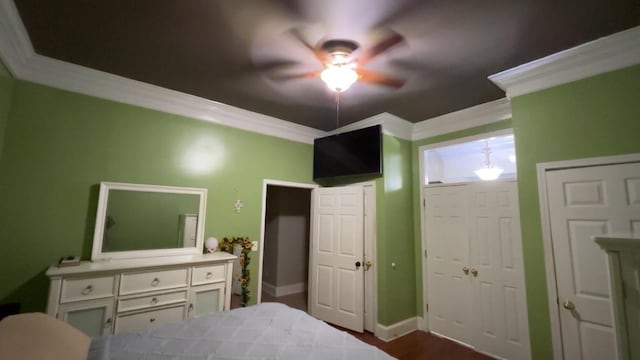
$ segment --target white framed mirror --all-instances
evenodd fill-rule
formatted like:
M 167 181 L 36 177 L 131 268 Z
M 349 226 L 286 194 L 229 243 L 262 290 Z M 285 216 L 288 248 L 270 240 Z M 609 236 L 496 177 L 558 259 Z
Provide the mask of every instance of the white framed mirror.
M 91 258 L 94 261 L 103 260 L 203 254 L 204 225 L 206 207 L 207 189 L 196 188 L 109 182 L 101 182 Z

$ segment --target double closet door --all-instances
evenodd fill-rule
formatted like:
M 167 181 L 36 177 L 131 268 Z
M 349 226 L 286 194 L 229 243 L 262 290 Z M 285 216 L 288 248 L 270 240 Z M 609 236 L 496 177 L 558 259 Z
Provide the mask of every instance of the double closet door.
M 524 280 L 520 223 L 519 216 L 517 186 L 516 181 L 494 181 L 454 185 L 438 185 L 425 187 L 425 229 L 427 252 L 426 267 L 429 331 L 465 344 L 487 354 L 506 359 L 530 359 L 530 350 Z

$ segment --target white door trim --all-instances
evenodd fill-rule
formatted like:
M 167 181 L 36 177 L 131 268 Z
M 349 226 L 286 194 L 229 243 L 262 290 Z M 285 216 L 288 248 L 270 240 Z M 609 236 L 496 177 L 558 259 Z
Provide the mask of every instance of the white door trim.
M 365 279 L 365 290 L 364 296 L 373 298 L 371 312 L 373 317 L 372 322 L 374 324 L 373 329 L 369 329 L 365 328 L 365 330 L 370 331 L 378 338 L 378 332 L 377 299 L 377 269 L 378 265 L 377 250 L 377 212 L 376 185 L 375 181 L 368 181 L 354 184 L 353 185 L 363 186 L 365 206 L 368 205 L 368 209 L 365 207 L 365 216 L 369 215 L 373 217 L 372 221 L 373 225 L 369 230 L 370 238 L 367 238 L 367 222 L 365 219 L 365 227 L 364 238 L 365 242 L 364 246 L 365 254 L 368 248 L 371 250 L 371 256 L 373 264 L 372 268 L 368 271 L 372 274 L 373 278 L 371 286 L 367 286 L 366 276 Z M 373 195 L 371 196 L 367 193 L 366 189 L 368 186 L 372 189 Z
M 425 199 L 424 192 L 424 187 L 428 184 L 424 184 L 425 171 L 424 164 L 424 151 L 429 149 L 477 140 L 493 136 L 513 135 L 513 128 L 508 128 L 500 130 L 478 134 L 446 141 L 423 145 L 418 148 L 419 164 L 419 184 L 420 218 L 421 249 L 422 283 L 422 292 L 423 300 L 422 305 L 424 321 L 419 324 L 422 331 L 429 332 L 429 327 L 427 307 L 427 293 L 428 289 L 427 278 L 427 265 L 425 260 L 426 242 L 426 229 L 424 221 L 424 203 Z M 445 185 L 453 185 L 451 184 L 442 184 Z
M 564 359 L 560 324 L 560 316 L 558 300 L 555 264 L 553 253 L 553 245 L 551 237 L 551 222 L 549 216 L 547 193 L 546 172 L 548 171 L 573 168 L 598 166 L 619 164 L 636 162 L 640 162 L 640 153 L 620 155 L 579 159 L 540 163 L 537 164 L 538 195 L 539 197 L 541 221 L 545 263 L 545 273 L 547 281 L 549 312 L 551 327 L 551 334 L 554 358 L 556 360 L 560 360 Z
M 319 187 L 317 184 L 301 183 L 269 179 L 263 179 L 262 196 L 262 211 L 261 218 L 260 237 L 258 247 L 259 256 L 258 269 L 256 298 L 257 304 L 261 304 L 262 286 L 262 280 L 264 249 L 265 226 L 266 210 L 267 188 L 269 185 L 295 188 L 314 189 Z

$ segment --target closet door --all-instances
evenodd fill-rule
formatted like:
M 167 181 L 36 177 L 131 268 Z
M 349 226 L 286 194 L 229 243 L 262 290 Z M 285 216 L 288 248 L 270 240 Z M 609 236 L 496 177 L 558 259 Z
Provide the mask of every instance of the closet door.
M 565 359 L 618 359 L 613 320 L 608 266 L 606 255 L 591 238 L 596 235 L 640 232 L 640 163 L 623 164 L 578 168 L 550 171 L 546 173 L 548 205 L 557 285 L 563 348 Z
M 511 359 L 530 359 L 530 351 L 527 312 L 524 282 L 523 263 L 519 215 L 517 185 L 515 181 L 493 181 L 468 184 L 468 228 L 470 239 L 471 268 L 474 327 L 474 344 L 477 350 L 502 358 Z
M 469 243 L 467 225 L 465 185 L 458 186 L 431 186 L 424 189 L 426 209 L 425 213 L 427 256 L 427 281 L 428 287 L 427 298 L 429 306 L 428 316 L 431 331 L 440 335 L 468 344 L 472 344 L 471 331 L 472 318 L 471 305 L 471 286 L 468 274 L 469 256 Z

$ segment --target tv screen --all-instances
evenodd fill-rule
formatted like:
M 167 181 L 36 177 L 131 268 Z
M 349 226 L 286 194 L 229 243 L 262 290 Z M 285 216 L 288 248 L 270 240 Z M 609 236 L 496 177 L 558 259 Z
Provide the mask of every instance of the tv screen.
M 375 126 L 321 138 L 315 139 L 314 146 L 313 179 L 320 179 L 347 176 L 378 174 L 382 174 L 382 133 L 380 124 Z

